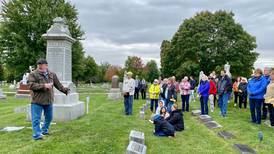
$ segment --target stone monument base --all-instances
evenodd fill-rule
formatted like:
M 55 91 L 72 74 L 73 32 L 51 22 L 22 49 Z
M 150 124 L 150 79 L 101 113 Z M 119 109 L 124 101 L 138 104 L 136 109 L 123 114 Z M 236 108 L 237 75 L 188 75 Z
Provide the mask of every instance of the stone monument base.
M 109 93 L 108 94 L 108 99 L 120 99 L 121 97 L 121 95 L 120 88 L 111 88 Z
M 85 103 L 79 101 L 78 103 L 70 104 L 53 104 L 53 121 L 56 122 L 64 122 L 77 119 L 85 114 Z M 31 121 L 31 110 L 30 105 L 28 106 L 27 119 L 29 121 Z

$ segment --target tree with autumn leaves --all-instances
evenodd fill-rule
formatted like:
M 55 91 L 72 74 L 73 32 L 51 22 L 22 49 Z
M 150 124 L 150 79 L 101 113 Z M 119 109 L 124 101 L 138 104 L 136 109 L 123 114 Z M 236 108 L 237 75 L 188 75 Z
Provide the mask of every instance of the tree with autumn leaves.
M 139 79 L 143 79 L 143 78 L 148 82 L 153 82 L 153 80 L 158 78 L 160 74 L 159 69 L 155 60 L 149 60 L 145 65 L 143 61 L 140 57 L 134 56 L 129 56 L 125 62 L 125 66 L 123 70 L 122 68 L 122 71 L 129 71 L 133 72 L 134 76 L 139 76 Z

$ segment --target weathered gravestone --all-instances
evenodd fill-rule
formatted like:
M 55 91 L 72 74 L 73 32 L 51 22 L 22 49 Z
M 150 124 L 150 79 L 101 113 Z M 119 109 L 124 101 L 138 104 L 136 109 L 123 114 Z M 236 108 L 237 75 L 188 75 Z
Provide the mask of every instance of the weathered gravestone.
M 0 89 L 0 99 L 6 99 L 6 95 L 3 94 L 2 89 Z
M 72 57 L 71 46 L 76 40 L 72 38 L 68 28 L 63 19 L 58 17 L 53 20 L 53 24 L 45 35 L 44 33 L 43 36 L 47 41 L 47 49 L 46 58 L 48 62 L 48 66 L 51 71 L 55 72 L 58 78 L 64 86 L 69 88 L 71 90 L 67 96 L 56 89 L 54 89 L 54 94 L 53 115 L 53 121 L 69 121 L 77 118 L 85 114 L 85 103 L 80 101 L 79 100 L 79 95 L 76 91 L 76 88 L 72 81 Z
M 145 138 L 144 133 L 139 131 L 131 130 L 129 137 L 129 140 L 132 141 L 137 142 L 141 144 L 144 144 L 145 142 Z
M 213 120 L 209 115 L 201 115 L 198 117 L 201 122 L 205 123 L 210 121 L 214 121 Z
M 226 131 L 220 131 L 219 133 L 218 131 L 218 136 L 219 136 L 225 139 L 231 139 L 236 137 L 231 133 Z
M 145 145 L 132 141 L 131 140 L 127 148 L 126 153 L 127 154 L 146 154 L 146 151 L 147 147 Z
M 15 108 L 14 107 L 14 112 L 17 113 L 27 113 L 28 109 L 28 106 L 20 106 Z
M 222 126 L 218 123 L 215 121 L 208 121 L 210 122 L 206 122 L 205 125 L 210 129 L 221 128 Z
M 119 86 L 119 77 L 116 75 L 115 74 L 112 78 L 111 88 L 109 93 L 108 95 L 108 99 L 120 99 L 121 97 L 121 92 Z
M 191 112 L 192 116 L 199 116 L 201 113 L 201 111 L 199 110 L 194 110 Z
M 145 113 L 144 108 L 141 108 L 139 115 L 140 119 L 145 120 Z
M 249 147 L 249 146 L 242 144 L 234 144 L 234 148 L 238 150 L 241 154 L 256 154 L 256 151 Z
M 19 82 L 19 88 L 17 92 L 16 93 L 15 98 L 29 98 L 31 97 L 31 93 L 27 84 L 27 80 L 28 80 L 29 73 L 25 73 L 23 76 L 22 80 Z

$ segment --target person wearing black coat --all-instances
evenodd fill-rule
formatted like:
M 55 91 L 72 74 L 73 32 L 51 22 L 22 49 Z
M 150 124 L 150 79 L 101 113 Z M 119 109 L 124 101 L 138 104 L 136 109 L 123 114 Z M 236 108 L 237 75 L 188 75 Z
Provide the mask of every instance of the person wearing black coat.
M 248 96 L 247 91 L 247 80 L 246 78 L 242 78 L 241 82 L 238 87 L 239 93 L 239 108 L 242 108 L 242 104 L 244 104 L 244 108 L 246 109 L 247 107 L 247 94 Z
M 177 110 L 177 106 L 178 105 L 174 104 L 171 109 L 172 109 L 172 110 L 169 117 L 168 116 L 167 121 L 172 125 L 173 125 L 176 131 L 183 131 L 184 129 L 184 122 L 182 110 L 178 109 Z
M 175 130 L 173 126 L 161 116 L 159 115 L 155 115 L 154 120 L 154 122 L 153 122 L 155 126 L 155 128 L 154 135 L 159 136 L 168 136 L 166 137 L 172 136 L 170 137 L 175 137 Z

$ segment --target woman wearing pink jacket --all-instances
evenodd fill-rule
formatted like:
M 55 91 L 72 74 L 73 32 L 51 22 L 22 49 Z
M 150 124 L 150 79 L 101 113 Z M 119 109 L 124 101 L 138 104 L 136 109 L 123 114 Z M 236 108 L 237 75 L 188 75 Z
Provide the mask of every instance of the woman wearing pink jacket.
M 179 87 L 180 87 L 180 91 L 182 103 L 182 111 L 186 111 L 189 112 L 189 102 L 190 90 L 191 86 L 189 82 L 188 81 L 188 77 L 184 77 L 184 79 L 182 79 L 182 80 Z

